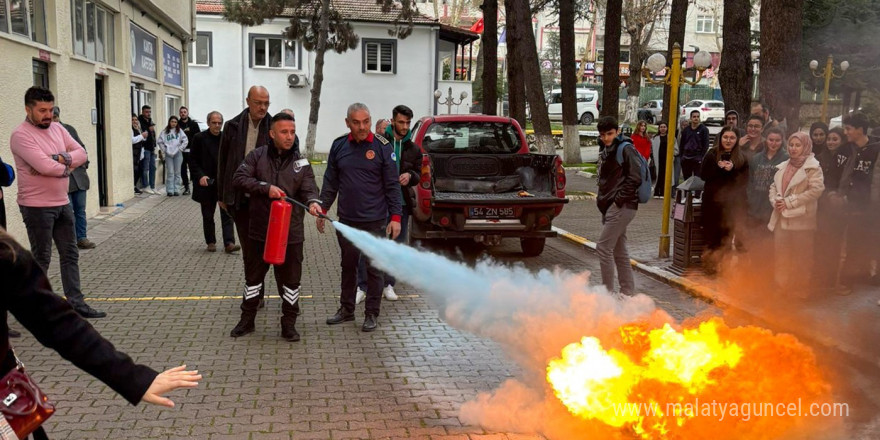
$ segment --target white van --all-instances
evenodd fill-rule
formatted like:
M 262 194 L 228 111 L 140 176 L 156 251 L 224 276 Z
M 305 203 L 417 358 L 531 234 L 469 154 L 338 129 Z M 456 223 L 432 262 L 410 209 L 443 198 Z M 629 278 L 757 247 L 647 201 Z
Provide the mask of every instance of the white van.
M 598 92 L 592 89 L 584 88 L 576 89 L 577 97 L 576 96 L 578 118 L 580 124 L 586 125 L 590 124 L 597 119 L 599 114 L 598 101 Z M 562 93 L 560 88 L 552 90 L 548 100 L 548 111 L 550 120 L 562 120 Z

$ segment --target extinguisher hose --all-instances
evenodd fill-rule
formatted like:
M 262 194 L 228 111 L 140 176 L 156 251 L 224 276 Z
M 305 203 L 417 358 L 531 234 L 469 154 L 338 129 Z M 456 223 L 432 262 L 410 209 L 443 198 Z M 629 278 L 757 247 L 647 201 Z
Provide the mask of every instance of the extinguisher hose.
M 304 204 L 303 203 L 288 196 L 285 196 L 284 199 L 289 202 L 298 206 L 301 207 L 307 211 L 309 211 L 309 207 Z M 323 218 L 332 222 L 334 222 L 334 220 L 325 214 L 321 212 L 319 212 L 317 217 Z

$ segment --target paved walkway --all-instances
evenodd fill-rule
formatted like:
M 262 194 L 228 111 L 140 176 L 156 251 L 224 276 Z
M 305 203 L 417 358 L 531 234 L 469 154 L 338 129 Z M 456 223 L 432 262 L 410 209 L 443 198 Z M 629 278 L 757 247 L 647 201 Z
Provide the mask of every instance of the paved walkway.
M 745 256 L 736 258 L 728 265 L 726 273 L 714 278 L 707 278 L 698 271 L 681 278 L 665 270 L 671 265 L 671 258 L 658 259 L 662 212 L 662 199 L 652 199 L 646 204 L 640 205 L 638 213 L 628 230 L 628 247 L 631 258 L 637 261 L 641 270 L 679 286 L 695 295 L 723 306 L 729 314 L 743 314 L 750 317 L 746 321 L 762 320 L 779 330 L 792 332 L 803 338 L 845 351 L 875 365 L 880 361 L 880 345 L 875 343 L 880 330 L 879 308 L 880 287 L 857 284 L 849 296 L 839 296 L 832 293 L 816 295 L 809 299 L 799 299 L 783 292 L 768 290 L 766 282 L 772 274 L 769 268 L 745 269 Z M 561 216 L 554 220 L 554 226 L 569 233 L 574 241 L 595 241 L 601 233 L 601 217 L 594 200 L 573 200 L 565 208 Z M 596 179 L 568 171 L 567 189 L 580 192 L 597 192 Z
M 147 405 L 132 408 L 105 386 L 43 347 L 28 333 L 14 342 L 20 356 L 59 409 L 46 425 L 53 439 L 352 439 L 527 440 L 541 437 L 492 432 L 459 420 L 459 408 L 482 392 L 493 390 L 522 370 L 497 343 L 452 327 L 442 320 L 432 299 L 406 285 L 397 287 L 402 300 L 383 303 L 379 331 L 367 334 L 361 332 L 363 305 L 358 308 L 355 322 L 331 327 L 323 321 L 338 308 L 339 264 L 338 248 L 334 234 L 320 235 L 308 224 L 303 279 L 303 313 L 297 324 L 303 341 L 289 344 L 279 336 L 280 301 L 276 295 L 267 295 L 267 307 L 257 315 L 257 332 L 235 340 L 227 335 L 238 319 L 243 276 L 240 254 L 205 253 L 198 205 L 188 198 L 157 195 L 136 197 L 116 211 L 91 220 L 89 235 L 98 248 L 81 252 L 83 289 L 92 305 L 108 312 L 108 318 L 92 320 L 94 327 L 137 361 L 161 370 L 183 363 L 206 374 L 198 389 L 173 393 L 177 408 L 169 410 Z M 539 258 L 522 259 L 518 243 L 503 244 L 492 251 L 492 257 L 507 264 L 521 264 L 532 270 L 556 267 L 573 271 L 598 270 L 596 259 L 563 240 L 552 240 Z M 640 275 L 637 282 L 648 287 L 657 303 L 680 321 L 711 308 L 665 284 Z M 53 285 L 59 285 L 57 255 L 49 272 Z M 10 321 L 12 328 L 21 329 L 20 323 Z M 275 286 L 270 274 L 266 286 Z

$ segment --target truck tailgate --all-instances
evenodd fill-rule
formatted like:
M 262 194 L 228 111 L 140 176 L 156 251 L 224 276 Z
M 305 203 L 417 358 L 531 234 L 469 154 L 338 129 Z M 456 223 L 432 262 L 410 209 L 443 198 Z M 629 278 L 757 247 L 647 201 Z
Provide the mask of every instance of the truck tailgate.
M 454 205 L 534 205 L 540 204 L 545 205 L 552 205 L 569 203 L 567 199 L 556 197 L 555 195 L 545 192 L 529 192 L 535 197 L 521 197 L 518 192 L 494 193 L 489 193 L 485 194 L 477 193 L 445 192 L 434 192 L 433 204 Z

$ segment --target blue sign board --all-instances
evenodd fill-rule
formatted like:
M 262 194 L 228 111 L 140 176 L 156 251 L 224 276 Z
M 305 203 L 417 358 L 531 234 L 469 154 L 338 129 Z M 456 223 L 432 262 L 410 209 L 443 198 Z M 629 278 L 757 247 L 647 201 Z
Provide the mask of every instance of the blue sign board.
M 181 87 L 182 87 L 181 66 L 181 52 L 175 49 L 166 43 L 163 43 L 163 56 L 164 78 L 164 83 Z
M 157 38 L 130 21 L 131 67 L 132 73 L 141 75 L 152 78 L 157 78 L 156 53 L 157 48 L 156 46 Z

